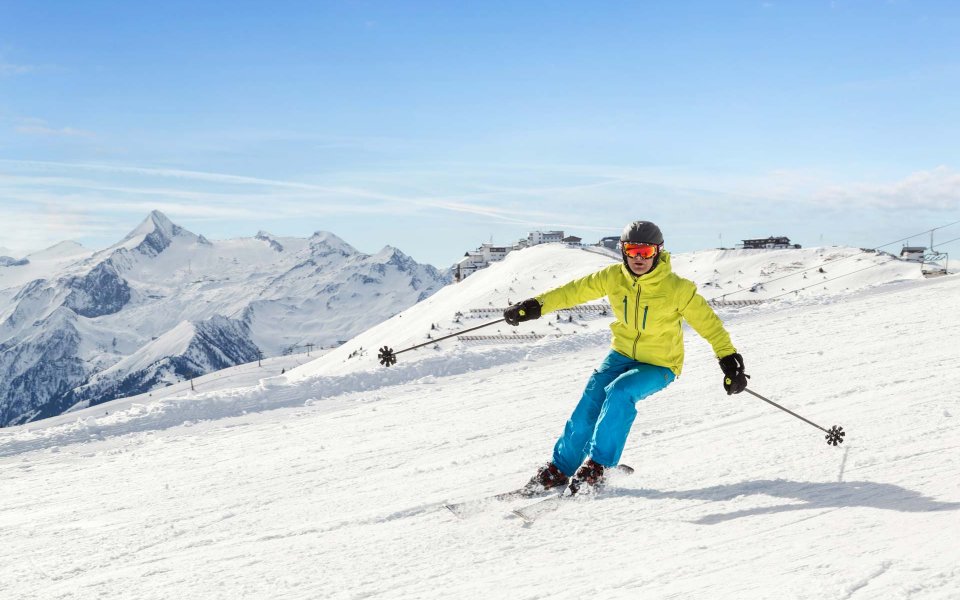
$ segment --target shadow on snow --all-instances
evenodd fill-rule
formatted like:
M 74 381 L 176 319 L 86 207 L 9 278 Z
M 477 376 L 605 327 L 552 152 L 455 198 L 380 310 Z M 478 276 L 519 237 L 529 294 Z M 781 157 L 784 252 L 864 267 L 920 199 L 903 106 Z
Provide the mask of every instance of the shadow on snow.
M 930 512 L 960 509 L 960 502 L 942 502 L 896 485 L 866 481 L 846 482 L 799 482 L 783 480 L 758 480 L 691 490 L 663 491 L 644 489 L 637 490 L 619 489 L 615 495 L 622 497 L 635 497 L 649 499 L 663 499 L 721 501 L 732 500 L 741 496 L 766 496 L 790 499 L 796 501 L 788 504 L 758 507 L 704 516 L 694 522 L 701 524 L 716 524 L 744 517 L 793 511 L 832 508 L 863 507 L 904 512 Z

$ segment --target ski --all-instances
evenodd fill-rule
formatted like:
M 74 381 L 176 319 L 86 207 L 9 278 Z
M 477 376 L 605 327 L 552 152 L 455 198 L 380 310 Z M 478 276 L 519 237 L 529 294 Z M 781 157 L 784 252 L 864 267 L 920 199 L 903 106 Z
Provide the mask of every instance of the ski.
M 576 496 L 569 494 L 566 488 L 561 493 L 538 501 L 523 507 L 511 510 L 511 514 L 522 519 L 525 523 L 530 524 L 543 514 L 556 510 L 562 502 L 575 498 Z
M 539 501 L 528 505 L 521 510 L 525 511 L 529 508 L 538 505 L 542 502 L 548 502 L 556 499 L 568 489 L 564 486 L 560 492 L 555 489 L 548 490 L 532 491 L 524 487 L 501 493 L 455 503 L 443 503 L 442 506 L 459 518 L 466 518 L 477 512 L 479 512 L 489 504 L 522 500 L 529 500 L 538 499 Z M 615 477 L 619 475 L 628 475 L 633 473 L 634 469 L 627 465 L 619 465 L 610 473 Z
M 537 501 L 520 508 L 511 510 L 511 514 L 523 520 L 525 524 L 532 524 L 536 519 L 544 514 L 554 511 L 564 502 L 575 499 L 587 499 L 603 492 L 603 488 L 588 493 L 574 494 L 569 493 L 569 488 L 565 488 L 559 493 L 555 493 L 549 497 Z M 633 474 L 634 469 L 626 465 L 618 465 L 611 473 L 615 477 Z
M 443 507 L 447 509 L 452 513 L 459 518 L 465 518 L 485 507 L 488 504 L 496 502 L 506 502 L 515 500 L 540 498 L 546 495 L 557 493 L 553 490 L 531 491 L 525 488 L 520 488 L 510 491 L 491 495 L 477 499 L 473 499 L 455 503 L 444 503 Z

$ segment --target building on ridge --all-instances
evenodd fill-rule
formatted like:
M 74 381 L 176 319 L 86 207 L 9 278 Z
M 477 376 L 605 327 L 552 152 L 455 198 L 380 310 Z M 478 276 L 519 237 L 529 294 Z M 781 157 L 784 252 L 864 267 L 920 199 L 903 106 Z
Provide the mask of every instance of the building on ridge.
M 535 231 L 529 233 L 527 237 L 510 246 L 496 246 L 491 243 L 484 243 L 474 251 L 469 251 L 452 267 L 453 275 L 456 281 L 461 281 L 478 270 L 482 269 L 495 262 L 502 261 L 511 251 L 546 243 L 566 243 L 576 245 L 581 244 L 581 239 L 575 236 L 565 237 L 564 231 L 551 231 L 547 232 Z
M 452 266 L 452 270 L 455 281 L 460 281 L 495 262 L 502 261 L 510 252 L 546 243 L 561 243 L 574 247 L 597 246 L 616 250 L 619 242 L 619 236 L 604 237 L 597 244 L 584 244 L 582 238 L 577 236 L 566 236 L 564 231 L 533 231 L 528 234 L 526 238 L 519 239 L 515 244 L 508 246 L 495 246 L 491 243 L 484 243 L 475 250 L 466 252 L 463 257 Z
M 743 240 L 741 245 L 742 249 L 798 249 L 802 247 L 798 244 L 791 244 L 789 238 L 784 236 L 776 237 L 772 236 L 765 239 L 755 239 Z
M 564 231 L 549 231 L 547 232 L 536 231 L 528 233 L 527 240 L 529 246 L 539 245 L 545 243 L 559 243 L 563 241 L 564 235 Z
M 613 250 L 617 250 L 620 242 L 620 236 L 608 236 L 600 239 L 597 245 L 601 247 L 607 248 Z
M 927 249 L 926 247 L 912 246 L 904 246 L 900 253 L 900 258 L 908 261 L 923 262 Z

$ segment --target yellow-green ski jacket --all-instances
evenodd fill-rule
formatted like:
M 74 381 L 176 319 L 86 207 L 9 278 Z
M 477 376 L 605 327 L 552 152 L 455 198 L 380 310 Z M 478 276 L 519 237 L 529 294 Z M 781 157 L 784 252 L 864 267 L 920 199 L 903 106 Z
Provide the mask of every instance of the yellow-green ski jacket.
M 673 273 L 669 252 L 662 252 L 658 266 L 653 271 L 641 276 L 633 275 L 623 263 L 612 265 L 590 275 L 570 282 L 536 297 L 542 306 L 541 313 L 545 314 L 607 296 L 616 318 L 610 326 L 613 334 L 612 349 L 639 362 L 670 368 L 677 375 L 681 373 L 684 357 L 684 349 L 681 319 L 685 319 L 695 331 L 710 343 L 718 359 L 737 352 L 719 318 L 698 291 L 694 283 Z

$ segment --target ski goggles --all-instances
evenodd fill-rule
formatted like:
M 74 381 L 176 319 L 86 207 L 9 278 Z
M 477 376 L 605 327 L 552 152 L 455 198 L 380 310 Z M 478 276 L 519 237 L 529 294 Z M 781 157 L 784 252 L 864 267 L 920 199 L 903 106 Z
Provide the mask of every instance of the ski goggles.
M 625 242 L 621 244 L 622 252 L 626 255 L 633 258 L 638 257 L 646 259 L 650 259 L 656 256 L 660 250 L 660 245 L 656 244 L 636 243 Z

